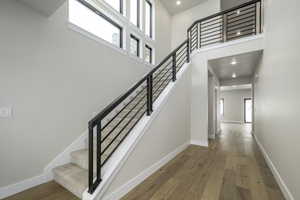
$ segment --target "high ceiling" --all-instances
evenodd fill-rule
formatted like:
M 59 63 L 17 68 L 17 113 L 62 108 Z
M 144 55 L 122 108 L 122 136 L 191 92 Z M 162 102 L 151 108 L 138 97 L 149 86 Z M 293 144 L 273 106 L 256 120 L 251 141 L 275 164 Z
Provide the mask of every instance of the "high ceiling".
M 177 0 L 161 0 L 164 5 L 169 12 L 173 15 L 186 10 L 204 2 L 209 0 L 179 0 L 181 1 L 181 5 L 176 5 Z
M 43 14 L 48 17 L 49 16 L 53 14 L 66 0 L 18 0 L 21 2 L 26 4 L 30 7 L 34 9 L 40 13 Z
M 262 54 L 262 51 L 257 51 L 255 52 L 247 53 L 234 56 L 221 58 L 209 61 L 209 64 L 218 78 L 222 81 L 223 80 L 228 80 L 232 79 L 232 76 L 234 72 L 236 74 L 236 78 L 247 77 L 253 76 L 254 73 L 260 58 Z M 232 63 L 233 59 L 234 61 L 235 59 L 236 63 L 234 66 Z

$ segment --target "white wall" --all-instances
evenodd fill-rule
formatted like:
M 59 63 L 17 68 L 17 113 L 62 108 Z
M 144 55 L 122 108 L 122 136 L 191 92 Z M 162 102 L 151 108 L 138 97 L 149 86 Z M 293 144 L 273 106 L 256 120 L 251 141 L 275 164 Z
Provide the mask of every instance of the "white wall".
M 193 22 L 200 19 L 216 13 L 220 11 L 220 0 L 205 0 L 197 6 L 194 7 L 185 11 L 172 16 L 172 48 L 175 48 L 185 40 L 187 39 L 187 29 L 191 26 Z
M 0 107 L 9 106 L 13 107 L 13 117 L 8 119 L 0 118 L 0 155 L 1 159 L 0 182 L 0 187 L 15 183 L 40 174 L 45 166 L 79 136 L 83 133 L 94 112 L 98 112 L 126 90 L 144 74 L 150 69 L 127 55 L 86 37 L 68 28 L 67 14 L 68 15 L 66 3 L 57 10 L 49 19 L 28 7 L 14 0 L 1 0 L 0 5 L 0 92 Z M 159 61 L 170 51 L 170 40 L 167 36 L 170 32 L 170 28 L 163 23 L 170 24 L 170 16 L 157 0 L 156 54 Z
M 299 134 L 300 130 L 299 126 L 300 122 L 300 109 L 299 105 L 300 99 L 299 87 L 300 83 L 299 74 L 300 74 L 299 61 L 300 44 L 299 35 L 300 28 L 299 27 L 300 17 L 299 13 L 300 1 L 296 0 L 289 0 L 284 2 L 271 0 L 265 1 L 265 31 L 266 37 L 264 54 L 259 68 L 257 72 L 258 76 L 255 81 L 254 96 L 255 94 L 255 134 L 259 141 L 262 145 L 281 177 L 284 183 L 290 191 L 290 194 L 285 189 L 285 193 L 288 200 L 293 198 L 295 200 L 300 199 L 300 175 L 299 171 L 300 161 L 299 157 L 300 153 L 300 148 L 299 144 L 300 138 Z
M 156 60 L 156 64 L 159 64 L 171 51 L 172 50 L 171 45 L 171 37 L 170 39 L 171 31 L 171 16 L 163 5 L 160 0 L 155 0 L 155 15 L 156 15 L 155 19 L 155 23 L 156 27 L 155 32 L 156 46 L 155 44 Z
M 190 94 L 191 74 L 190 76 L 191 69 L 189 65 L 188 68 L 184 73 L 182 77 L 176 81 L 175 87 L 162 109 L 148 129 L 143 137 L 117 175 L 115 179 L 109 187 L 105 195 L 111 195 L 112 192 L 118 192 L 121 186 L 124 186 L 132 182 L 131 181 L 150 167 L 155 164 L 167 155 L 175 150 L 182 145 L 190 142 Z
M 214 138 L 214 84 L 213 80 L 214 78 L 213 76 L 209 74 L 208 79 L 208 137 L 210 138 Z
M 221 91 L 220 95 L 221 96 L 219 97 L 224 99 L 224 114 L 221 118 L 222 122 L 235 122 L 244 123 L 244 98 L 252 98 L 252 94 L 251 89 L 237 89 L 239 90 L 235 90 Z
M 211 74 L 212 75 L 208 77 L 208 137 L 212 139 L 214 139 L 217 133 L 219 132 L 220 128 L 220 105 L 219 107 L 220 86 L 218 78 L 216 76 L 209 65 L 208 63 L 209 70 Z

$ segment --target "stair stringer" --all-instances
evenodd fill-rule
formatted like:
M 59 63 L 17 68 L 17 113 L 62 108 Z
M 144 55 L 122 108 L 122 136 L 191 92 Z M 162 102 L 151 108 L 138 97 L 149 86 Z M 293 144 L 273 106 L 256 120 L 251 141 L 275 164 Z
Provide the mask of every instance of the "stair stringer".
M 87 190 L 82 194 L 83 200 L 95 200 L 102 199 L 106 192 L 112 182 L 135 148 L 136 146 L 143 137 L 146 132 L 149 128 L 152 123 L 159 114 L 164 106 L 167 102 L 169 98 L 179 81 L 187 70 L 188 70 L 190 63 L 185 63 L 177 74 L 177 82 L 170 82 L 165 89 L 160 95 L 156 101 L 153 105 L 153 113 L 149 116 L 145 116 L 141 118 L 141 119 L 135 127 L 123 142 L 118 148 L 109 160 L 105 165 L 102 170 L 102 181 L 98 187 L 93 194 L 89 194 Z

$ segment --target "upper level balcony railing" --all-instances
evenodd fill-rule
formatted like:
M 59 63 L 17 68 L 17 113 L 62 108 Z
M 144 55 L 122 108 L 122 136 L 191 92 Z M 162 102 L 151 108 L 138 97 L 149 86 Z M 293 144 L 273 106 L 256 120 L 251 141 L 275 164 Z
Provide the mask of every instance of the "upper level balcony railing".
M 197 49 L 207 46 L 215 44 L 233 40 L 245 37 L 258 34 L 262 32 L 262 5 L 261 0 L 254 0 L 256 1 L 251 1 L 233 8 L 212 15 L 196 21 L 189 27 L 188 32 L 188 37 L 190 45 L 190 50 L 191 52 Z

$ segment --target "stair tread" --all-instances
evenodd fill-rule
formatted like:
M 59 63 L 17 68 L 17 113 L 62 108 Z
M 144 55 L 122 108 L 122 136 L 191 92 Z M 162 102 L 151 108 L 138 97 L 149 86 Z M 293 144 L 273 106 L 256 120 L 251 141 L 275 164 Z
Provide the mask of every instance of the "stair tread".
M 88 170 L 82 168 L 72 163 L 70 163 L 57 167 L 53 169 L 54 176 L 54 180 L 76 195 L 77 197 L 82 198 L 82 195 L 84 191 L 88 186 Z
M 82 149 L 71 152 L 71 162 L 79 166 L 84 169 L 88 169 L 89 153 L 88 148 L 84 148 L 86 149 Z M 101 157 L 101 161 L 104 162 L 104 161 L 112 151 L 115 147 L 120 141 L 120 139 L 118 137 L 108 148 Z M 103 142 L 102 145 L 102 152 L 107 145 L 111 142 L 112 138 L 109 138 Z M 96 141 L 94 141 L 95 146 L 94 151 L 94 170 L 96 170 Z M 121 134 L 120 137 L 123 137 L 124 135 L 125 134 Z

